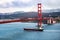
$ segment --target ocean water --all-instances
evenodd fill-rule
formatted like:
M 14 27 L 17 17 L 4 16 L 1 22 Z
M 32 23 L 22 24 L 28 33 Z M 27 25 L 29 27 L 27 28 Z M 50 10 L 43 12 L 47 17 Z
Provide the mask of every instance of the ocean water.
M 16 22 L 14 23 L 10 23 L 4 24 L 0 24 L 0 40 L 60 40 L 60 23 L 53 24 L 51 25 L 43 24 L 44 31 L 43 32 L 37 31 L 25 31 L 22 29 L 27 28 L 36 28 L 37 27 L 37 23 L 24 23 L 20 22 Z

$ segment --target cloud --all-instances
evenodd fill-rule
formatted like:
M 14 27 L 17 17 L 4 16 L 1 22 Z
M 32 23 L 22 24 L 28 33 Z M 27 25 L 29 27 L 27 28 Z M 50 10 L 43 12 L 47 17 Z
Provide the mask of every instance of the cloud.
M 28 3 L 32 1 L 33 0 L 17 0 L 23 3 Z
M 30 7 L 22 8 L 17 7 L 15 8 L 12 7 L 8 8 L 0 8 L 0 13 L 9 13 L 19 11 L 29 12 L 38 11 L 36 9 L 38 8 L 34 6 Z
M 53 9 L 60 8 L 60 0 L 0 0 L 0 12 L 7 12 L 17 11 L 21 10 L 20 11 L 37 11 L 37 5 L 38 3 L 42 3 L 42 8 L 45 9 Z M 27 9 L 28 10 L 26 10 L 26 9 Z M 9 11 L 6 11 L 7 10 Z M 13 11 L 11 11 L 11 10 L 12 10 Z
M 60 8 L 60 0 L 46 0 L 42 1 L 42 2 L 46 9 L 46 6 L 48 10 L 48 8 L 53 9 Z
M 20 1 L 13 1 L 12 3 L 13 5 L 11 6 L 16 7 L 24 7 L 33 6 L 31 4 L 22 2 Z
M 37 11 L 35 10 L 36 8 L 34 5 L 36 4 L 34 2 L 36 1 L 28 0 L 14 0 L 9 2 L 6 0 L 6 1 L 0 4 L 0 12 L 5 13 L 5 12 L 9 12 L 20 11 L 18 10 L 27 12 L 30 11 Z
M 0 0 L 0 8 L 6 8 L 10 6 L 11 5 L 13 4 L 11 2 L 16 0 Z
M 13 1 L 16 1 L 14 0 L 0 0 L 0 4 L 4 4 L 8 2 L 9 3 Z
M 35 4 L 31 1 L 33 0 L 17 0 L 9 1 L 5 0 L 7 1 L 2 1 L 1 5 L 0 3 L 0 8 L 4 8 L 13 7 L 25 7 L 32 6 L 32 4 Z

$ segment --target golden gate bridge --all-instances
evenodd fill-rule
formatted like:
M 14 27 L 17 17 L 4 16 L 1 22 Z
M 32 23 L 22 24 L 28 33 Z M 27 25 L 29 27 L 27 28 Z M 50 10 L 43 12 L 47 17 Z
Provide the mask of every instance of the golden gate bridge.
M 42 4 L 40 3 L 38 3 L 38 18 L 33 18 L 21 19 L 20 18 L 14 19 L 10 19 L 0 20 L 0 24 L 6 23 L 17 22 L 24 22 L 33 21 L 37 20 L 38 21 L 37 24 L 37 28 L 36 29 L 32 28 L 33 29 L 29 28 L 24 28 L 24 30 L 28 30 L 39 31 L 43 31 L 42 22 L 43 20 L 47 20 L 48 22 L 46 23 L 51 24 L 53 24 L 54 23 L 56 19 L 50 17 L 46 17 L 42 18 Z

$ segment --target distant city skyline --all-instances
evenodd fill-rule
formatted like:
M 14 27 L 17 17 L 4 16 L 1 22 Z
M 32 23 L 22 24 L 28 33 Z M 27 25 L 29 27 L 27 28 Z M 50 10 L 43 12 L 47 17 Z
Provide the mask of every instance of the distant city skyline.
M 0 0 L 0 13 L 4 13 L 11 12 L 19 11 L 30 12 L 35 11 L 36 13 L 37 9 L 37 5 L 38 3 L 42 3 L 42 9 L 44 10 L 51 9 L 55 9 L 60 8 L 60 0 Z

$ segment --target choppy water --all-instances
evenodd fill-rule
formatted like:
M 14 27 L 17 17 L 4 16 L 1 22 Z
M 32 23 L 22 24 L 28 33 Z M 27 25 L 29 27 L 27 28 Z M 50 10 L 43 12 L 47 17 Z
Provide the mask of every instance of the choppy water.
M 23 28 L 35 28 L 37 24 L 38 23 L 23 23 L 17 22 L 15 23 L 10 23 L 4 24 L 0 24 L 0 40 L 60 40 L 60 23 L 55 24 L 51 25 L 49 25 L 43 24 L 44 28 L 44 31 L 42 32 L 36 31 L 38 32 L 34 31 L 24 31 Z

